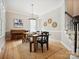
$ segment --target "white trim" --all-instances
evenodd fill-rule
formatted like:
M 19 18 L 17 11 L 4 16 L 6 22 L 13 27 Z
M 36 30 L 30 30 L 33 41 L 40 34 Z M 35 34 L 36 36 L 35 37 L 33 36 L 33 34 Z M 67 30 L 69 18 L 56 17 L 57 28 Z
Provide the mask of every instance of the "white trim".
M 1 47 L 0 49 L 0 54 L 1 52 Z
M 69 47 L 62 41 L 61 40 L 61 44 L 63 44 L 65 48 L 67 48 L 70 52 L 74 54 L 74 50 L 73 52 L 70 47 Z
M 69 50 L 71 49 L 62 41 L 61 40 L 61 45 L 62 43 L 65 47 L 66 48 Z
M 79 57 L 72 55 L 70 55 L 70 59 L 79 59 Z
M 0 53 L 4 51 L 5 47 L 5 43 L 4 42 L 0 48 Z
M 3 40 L 1 41 L 0 42 L 0 53 L 4 50 L 5 46 L 5 36 L 4 36 L 0 38 L 0 40 Z

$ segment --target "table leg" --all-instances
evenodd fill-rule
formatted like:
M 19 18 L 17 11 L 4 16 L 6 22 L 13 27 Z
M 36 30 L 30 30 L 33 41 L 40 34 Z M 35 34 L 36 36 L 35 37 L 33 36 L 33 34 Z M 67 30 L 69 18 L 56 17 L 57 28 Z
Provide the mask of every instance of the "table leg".
M 22 35 L 23 39 L 22 37 L 22 43 L 24 43 L 26 38 L 25 35 Z
M 34 52 L 36 52 L 37 48 L 37 40 L 36 42 L 37 37 L 35 36 L 33 36 L 34 44 Z

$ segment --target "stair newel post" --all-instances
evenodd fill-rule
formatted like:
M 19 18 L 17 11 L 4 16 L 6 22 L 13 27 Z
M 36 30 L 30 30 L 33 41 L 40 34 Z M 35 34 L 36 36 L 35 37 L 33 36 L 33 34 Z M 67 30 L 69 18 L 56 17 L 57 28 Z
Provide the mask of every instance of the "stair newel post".
M 75 21 L 74 26 L 75 33 L 74 44 L 74 51 L 76 54 L 77 46 L 77 23 Z

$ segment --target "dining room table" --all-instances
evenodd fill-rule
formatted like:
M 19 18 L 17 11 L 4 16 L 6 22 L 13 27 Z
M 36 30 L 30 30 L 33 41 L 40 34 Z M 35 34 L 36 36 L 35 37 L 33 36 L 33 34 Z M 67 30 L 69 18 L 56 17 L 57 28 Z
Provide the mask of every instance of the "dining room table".
M 29 41 L 34 41 L 32 42 L 34 45 L 34 52 L 36 52 L 37 48 L 37 42 L 38 38 L 39 38 L 43 35 L 41 33 L 37 32 L 33 33 L 29 33 L 28 37 L 31 38 L 32 38 L 32 40 L 30 39 Z M 31 46 L 30 49 L 31 50 L 32 50 Z M 50 33 L 49 35 L 51 35 Z
M 34 45 L 34 52 L 36 52 L 37 48 L 37 38 L 41 36 L 41 34 L 35 33 L 36 34 L 31 34 L 27 36 L 33 39 L 31 40 L 30 38 L 30 41 L 33 41 Z M 31 48 L 30 46 L 30 50 L 33 50 Z

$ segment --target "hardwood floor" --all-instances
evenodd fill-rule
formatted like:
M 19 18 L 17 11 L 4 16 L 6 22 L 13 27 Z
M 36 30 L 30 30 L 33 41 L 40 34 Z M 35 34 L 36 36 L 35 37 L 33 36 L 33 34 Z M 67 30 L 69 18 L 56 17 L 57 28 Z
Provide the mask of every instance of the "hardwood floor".
M 40 46 L 35 54 L 35 52 L 31 52 L 31 54 L 29 48 L 29 43 L 28 42 L 26 43 L 22 43 L 22 41 L 20 40 L 16 41 L 7 41 L 6 44 L 5 52 L 1 54 L 0 55 L 0 59 L 70 59 L 69 55 L 70 57 L 68 50 L 65 48 L 64 47 L 61 43 L 55 42 L 51 42 L 53 43 L 49 45 L 49 49 L 47 52 L 46 48 L 44 48 L 44 52 L 42 53 Z

